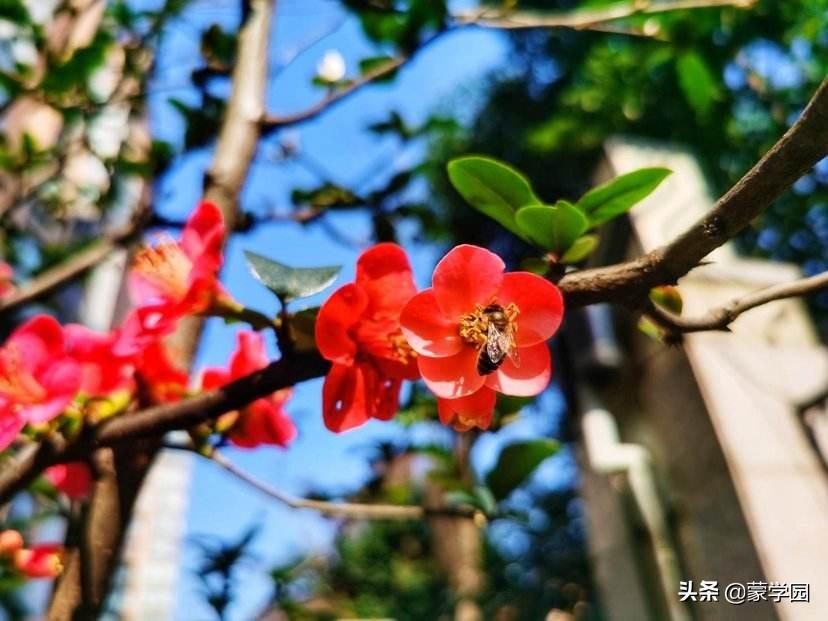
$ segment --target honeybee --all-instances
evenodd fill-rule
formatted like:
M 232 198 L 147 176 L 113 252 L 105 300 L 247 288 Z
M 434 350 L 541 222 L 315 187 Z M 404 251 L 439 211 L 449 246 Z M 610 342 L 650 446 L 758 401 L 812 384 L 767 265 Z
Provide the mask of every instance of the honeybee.
M 477 363 L 477 371 L 482 376 L 490 374 L 499 368 L 507 356 L 515 365 L 519 367 L 520 361 L 510 318 L 505 309 L 497 304 L 490 304 L 483 309 L 483 313 L 486 317 L 488 322 L 485 346 L 481 348 Z

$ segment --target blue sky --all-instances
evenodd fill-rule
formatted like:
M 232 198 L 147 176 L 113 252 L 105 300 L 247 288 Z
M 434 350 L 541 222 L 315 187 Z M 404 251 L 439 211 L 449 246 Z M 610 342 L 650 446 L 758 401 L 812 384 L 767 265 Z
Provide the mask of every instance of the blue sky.
M 473 112 L 481 77 L 504 64 L 509 47 L 500 33 L 470 29 L 442 38 L 403 69 L 393 84 L 368 87 L 312 122 L 290 130 L 290 137 L 325 168 L 332 180 L 347 185 L 361 179 L 377 160 L 389 162 L 388 174 L 412 161 L 418 154 L 402 150 L 392 138 L 380 138 L 365 130 L 367 124 L 383 119 L 391 109 L 397 109 L 405 119 L 416 124 L 436 109 L 448 110 L 463 117 Z M 210 535 L 232 540 L 257 521 L 264 525 L 253 549 L 257 560 L 238 572 L 243 588 L 230 612 L 230 619 L 251 619 L 267 601 L 272 587 L 265 574 L 267 568 L 300 554 L 325 550 L 331 541 L 334 524 L 312 513 L 283 508 L 206 462 L 198 461 L 194 468 L 187 536 Z M 287 452 L 270 447 L 253 451 L 227 450 L 229 457 L 253 474 L 285 491 L 301 494 L 310 489 L 348 492 L 368 476 L 367 450 L 381 440 L 400 436 L 402 429 L 393 424 L 374 422 L 348 434 L 334 435 L 323 428 L 320 410 L 321 379 L 299 385 L 289 408 L 301 434 Z M 270 55 L 273 76 L 268 93 L 269 110 L 280 113 L 302 110 L 324 94 L 310 84 L 317 63 L 327 49 L 337 49 L 345 56 L 350 72 L 356 72 L 358 59 L 377 54 L 363 36 L 357 22 L 342 12 L 338 3 L 322 0 L 281 0 Z M 248 234 L 234 236 L 227 253 L 224 280 L 232 294 L 249 306 L 273 313 L 277 307 L 272 295 L 251 278 L 244 264 L 241 249 L 250 249 L 289 264 L 303 266 L 342 264 L 344 268 L 336 286 L 351 280 L 358 250 L 338 244 L 319 228 L 279 223 L 260 226 Z M 180 143 L 183 125 L 167 101 L 172 95 L 195 104 L 194 94 L 185 84 L 198 58 L 198 31 L 215 21 L 230 29 L 237 21 L 236 2 L 197 2 L 169 29 L 151 90 L 150 111 L 154 137 Z M 242 208 L 252 210 L 288 206 L 291 188 L 304 184 L 310 188 L 320 180 L 298 165 L 273 163 L 270 140 L 263 144 L 242 196 Z M 203 150 L 178 160 L 157 186 L 157 208 L 165 216 L 181 218 L 192 209 L 199 197 L 204 169 L 209 165 L 212 150 Z M 213 619 L 191 573 L 197 557 L 189 545 L 183 563 L 178 599 L 178 619 Z M 209 324 L 197 365 L 223 365 L 234 346 L 234 330 L 218 322 Z M 426 285 L 440 249 L 407 244 L 419 285 Z M 369 240 L 369 221 L 362 214 L 341 214 L 330 221 L 350 239 Z M 526 436 L 549 428 L 549 417 L 539 416 L 508 428 L 506 436 Z M 484 436 L 476 452 L 476 463 L 485 470 L 495 460 L 498 441 Z M 563 475 L 559 467 L 541 470 L 538 477 L 552 483 Z M 538 409 L 557 413 L 560 402 L 554 394 Z M 438 440 L 448 436 L 440 430 L 408 430 L 417 438 L 436 433 Z M 327 31 L 329 35 L 283 66 L 296 52 Z M 329 292 L 302 302 L 307 305 L 318 305 Z

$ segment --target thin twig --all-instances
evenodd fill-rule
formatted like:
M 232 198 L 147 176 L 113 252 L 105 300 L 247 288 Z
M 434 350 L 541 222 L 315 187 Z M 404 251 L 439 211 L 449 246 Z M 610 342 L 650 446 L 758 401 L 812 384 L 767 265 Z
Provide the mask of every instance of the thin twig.
M 326 516 L 368 520 L 418 520 L 430 515 L 438 515 L 473 518 L 481 512 L 477 509 L 462 506 L 452 507 L 428 507 L 417 505 L 376 504 L 341 502 L 332 502 L 293 496 L 279 490 L 256 478 L 237 466 L 215 449 L 210 455 L 206 457 L 237 478 L 269 497 L 292 508 L 312 510 Z
M 412 56 L 398 56 L 389 60 L 350 82 L 347 86 L 334 90 L 316 104 L 302 111 L 287 115 L 266 115 L 261 122 L 263 132 L 268 132 L 313 119 L 330 107 L 353 94 L 364 86 L 389 75 L 398 69 L 409 60 Z
M 14 293 L 0 299 L 0 316 L 44 296 L 67 284 L 98 264 L 115 249 L 122 246 L 134 237 L 143 228 L 139 218 L 119 231 L 109 235 L 100 240 L 73 254 L 63 262 L 43 272 L 21 287 Z
M 716 330 L 727 330 L 729 325 L 744 312 L 774 301 L 811 294 L 828 287 L 828 271 L 817 275 L 787 283 L 779 284 L 758 290 L 732 300 L 723 306 L 711 309 L 701 316 L 694 318 L 687 318 L 676 315 L 654 305 L 647 309 L 646 314 L 664 328 L 677 333 L 685 333 Z
M 561 28 L 581 30 L 589 29 L 603 31 L 611 27 L 610 22 L 638 15 L 650 15 L 688 9 L 726 7 L 751 8 L 757 0 L 676 0 L 672 2 L 651 3 L 646 0 L 603 9 L 588 10 L 559 14 L 517 12 L 499 13 L 477 9 L 471 11 L 456 13 L 451 16 L 455 25 L 442 30 L 426 40 L 408 54 L 395 57 L 367 72 L 344 86 L 333 91 L 317 103 L 302 111 L 287 115 L 265 114 L 261 120 L 262 130 L 266 133 L 313 119 L 335 104 L 358 92 L 362 87 L 388 76 L 406 64 L 418 53 L 444 35 L 466 27 L 480 27 L 496 29 Z M 636 30 L 615 30 L 614 32 L 636 36 L 647 36 L 645 32 Z

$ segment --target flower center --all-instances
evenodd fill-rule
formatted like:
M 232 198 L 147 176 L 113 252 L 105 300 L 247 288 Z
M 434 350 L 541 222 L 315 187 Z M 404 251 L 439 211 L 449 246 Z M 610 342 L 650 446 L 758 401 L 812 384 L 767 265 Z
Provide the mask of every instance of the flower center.
M 468 344 L 480 349 L 487 345 L 491 325 L 501 334 L 515 334 L 517 330 L 516 320 L 520 311 L 516 304 L 510 303 L 505 307 L 494 302 L 484 307 L 477 303 L 474 311 L 461 317 L 459 328 L 460 337 Z
M 134 268 L 141 276 L 171 299 L 178 300 L 183 299 L 187 292 L 189 277 L 193 266 L 191 261 L 176 242 L 169 240 L 155 246 L 148 246 L 141 249 L 135 257 Z
M 391 348 L 393 354 L 401 363 L 406 364 L 417 357 L 416 353 L 411 347 L 399 329 L 397 332 L 390 334 L 388 338 Z
M 32 374 L 23 365 L 20 350 L 13 344 L 8 344 L 0 353 L 0 392 L 4 393 L 19 405 L 40 403 L 46 399 L 46 391 Z

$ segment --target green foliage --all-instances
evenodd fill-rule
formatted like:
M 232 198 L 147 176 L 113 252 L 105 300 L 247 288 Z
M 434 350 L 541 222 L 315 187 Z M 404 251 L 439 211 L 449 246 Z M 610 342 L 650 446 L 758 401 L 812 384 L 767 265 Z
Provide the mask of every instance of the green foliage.
M 499 223 L 514 234 L 544 250 L 554 253 L 564 262 L 576 263 L 586 258 L 598 244 L 595 236 L 582 236 L 588 231 L 624 213 L 652 192 L 671 171 L 661 168 L 646 168 L 619 177 L 588 192 L 574 205 L 566 200 L 559 200 L 553 205 L 544 204 L 537 196 L 526 176 L 511 166 L 492 158 L 480 156 L 468 156 L 452 159 L 448 165 L 448 177 L 453 186 L 470 205 Z
M 672 286 L 660 286 L 652 289 L 649 294 L 650 300 L 655 304 L 669 311 L 674 314 L 681 314 L 683 307 L 683 301 L 678 287 Z
M 577 205 L 589 218 L 591 227 L 598 226 L 626 212 L 654 191 L 672 171 L 664 168 L 644 168 L 618 177 L 589 191 L 578 201 Z
M 404 0 L 400 2 L 391 2 L 384 0 L 344 0 L 344 4 L 356 12 L 366 36 L 377 43 L 393 45 L 404 50 L 414 49 L 427 33 L 442 29 L 447 17 L 447 9 L 445 0 Z
M 576 264 L 586 259 L 593 251 L 597 246 L 599 240 L 596 235 L 584 235 L 576 240 L 561 257 L 561 262 L 567 264 Z
M 556 454 L 560 448 L 559 442 L 548 439 L 535 439 L 537 440 L 519 441 L 508 445 L 501 451 L 496 465 L 487 475 L 486 482 L 496 499 L 500 500 L 505 498 L 528 479 L 539 465 L 546 459 Z
M 515 215 L 515 221 L 525 237 L 541 248 L 560 254 L 564 254 L 589 227 L 589 221 L 581 210 L 567 201 L 559 200 L 553 205 L 532 205 L 520 208 Z
M 284 302 L 311 296 L 322 291 L 330 286 L 335 280 L 341 270 L 341 266 L 332 266 L 309 268 L 297 268 L 286 265 L 245 249 L 244 253 L 250 270 L 253 275 Z
M 327 209 L 343 207 L 350 207 L 360 205 L 364 202 L 349 189 L 329 183 L 324 183 L 316 188 L 308 189 L 293 189 L 291 197 L 294 204 L 306 204 L 316 208 L 323 208 Z
M 217 134 L 226 104 L 224 100 L 209 95 L 205 93 L 200 104 L 191 106 L 176 98 L 171 98 L 167 101 L 181 114 L 186 124 L 184 143 L 185 150 L 194 149 L 208 144 L 214 140 Z
M 364 75 L 381 69 L 393 61 L 393 57 L 386 55 L 381 55 L 377 56 L 371 56 L 360 60 L 358 64 L 360 73 Z M 391 82 L 396 77 L 397 71 L 395 70 L 389 72 L 385 75 L 374 80 L 376 83 Z
M 525 234 L 515 221 L 515 214 L 521 207 L 542 202 L 534 193 L 530 184 L 526 177 L 515 169 L 502 162 L 487 157 L 477 156 L 456 158 L 448 163 L 448 177 L 455 188 L 471 206 L 498 222 L 508 230 L 523 238 Z
M 701 55 L 693 51 L 688 51 L 679 55 L 676 62 L 676 69 L 678 73 L 678 81 L 686 99 L 701 119 L 707 119 L 710 115 L 715 101 L 719 96 L 718 82 Z

